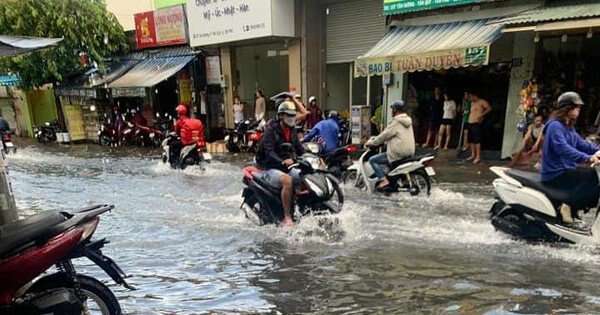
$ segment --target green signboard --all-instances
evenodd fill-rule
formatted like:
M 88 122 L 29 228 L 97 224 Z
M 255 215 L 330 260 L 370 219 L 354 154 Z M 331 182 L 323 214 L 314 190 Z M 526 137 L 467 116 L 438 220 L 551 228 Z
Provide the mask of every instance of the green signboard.
M 175 5 L 186 4 L 187 0 L 154 0 L 155 9 L 158 9 L 173 6 Z
M 481 0 L 384 0 L 384 15 L 402 14 L 411 12 L 429 10 L 436 9 L 444 7 L 461 5 L 475 3 L 483 1 Z

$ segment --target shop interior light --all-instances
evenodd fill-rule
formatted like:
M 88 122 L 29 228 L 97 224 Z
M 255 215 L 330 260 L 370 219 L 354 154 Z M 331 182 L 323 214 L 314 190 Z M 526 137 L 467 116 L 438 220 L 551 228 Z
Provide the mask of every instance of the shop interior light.
M 567 34 L 563 34 L 561 37 L 561 42 L 566 43 L 568 39 L 568 35 Z
M 538 33 L 536 33 L 534 38 L 534 42 L 537 43 L 540 41 L 540 37 Z
M 89 109 L 91 109 L 89 110 L 93 112 L 96 111 L 96 106 L 95 105 L 91 105 Z
M 593 36 L 593 32 L 591 28 L 590 28 L 587 33 L 586 36 L 587 39 L 591 39 Z

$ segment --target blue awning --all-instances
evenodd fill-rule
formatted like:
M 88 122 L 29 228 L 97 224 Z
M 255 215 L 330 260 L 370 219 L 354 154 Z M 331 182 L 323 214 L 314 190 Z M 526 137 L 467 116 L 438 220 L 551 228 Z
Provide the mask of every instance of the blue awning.
M 18 76 L 13 74 L 8 74 L 10 75 L 0 75 L 0 86 L 16 86 L 20 85 L 21 81 L 19 77 Z
M 373 75 L 394 72 L 409 72 L 425 70 L 444 69 L 469 66 L 483 65 L 488 63 L 489 55 L 489 46 L 501 36 L 502 25 L 489 23 L 490 19 L 484 19 L 449 23 L 414 26 L 410 25 L 394 27 L 371 49 L 365 54 L 357 59 L 355 66 L 357 76 Z

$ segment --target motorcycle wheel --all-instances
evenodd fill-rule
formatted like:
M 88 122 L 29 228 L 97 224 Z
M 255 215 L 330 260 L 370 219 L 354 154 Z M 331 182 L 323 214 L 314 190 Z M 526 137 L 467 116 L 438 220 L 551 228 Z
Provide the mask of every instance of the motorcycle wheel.
M 99 144 L 102 146 L 109 146 L 111 144 L 111 140 L 108 137 L 104 136 L 100 136 L 99 139 Z
M 239 146 L 230 141 L 228 141 L 226 145 L 227 150 L 231 153 L 239 153 L 240 151 L 240 150 Z
M 82 293 L 85 295 L 86 299 L 84 306 L 86 310 L 85 314 L 118 315 L 122 314 L 121 308 L 118 300 L 109 288 L 101 282 L 91 277 L 79 274 L 77 274 L 76 277 Z M 67 279 L 66 274 L 55 274 L 44 278 L 34 284 L 28 291 L 28 293 L 35 293 L 57 288 L 73 288 L 73 283 Z
M 331 213 L 336 214 L 341 212 L 343 208 L 344 199 L 344 195 L 343 191 L 337 181 L 332 180 L 333 192 L 332 196 L 330 197 L 329 201 L 325 202 L 325 206 Z
M 411 193 L 411 195 L 415 196 L 420 194 L 420 192 L 425 192 L 429 197 L 431 193 L 431 179 L 423 170 L 419 170 L 411 174 L 412 180 L 413 188 L 410 193 Z
M 347 170 L 343 172 L 342 173 L 342 181 L 344 184 L 349 183 L 356 182 L 356 180 L 358 176 L 358 174 L 356 170 Z

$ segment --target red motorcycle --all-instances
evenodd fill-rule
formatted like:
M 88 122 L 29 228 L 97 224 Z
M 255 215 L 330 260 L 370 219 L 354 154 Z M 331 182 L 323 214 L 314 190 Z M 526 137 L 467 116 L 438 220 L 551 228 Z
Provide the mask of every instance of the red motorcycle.
M 113 209 L 113 205 L 99 205 L 83 209 L 73 214 L 65 212 L 44 212 L 13 223 L 0 226 L 0 291 L 0 314 L 21 315 L 61 314 L 68 315 L 97 313 L 105 315 L 121 315 L 121 309 L 118 300 L 108 287 L 101 282 L 89 276 L 77 273 L 72 263 L 73 259 L 85 257 L 89 259 L 102 269 L 117 283 L 131 289 L 124 279 L 125 275 L 112 259 L 102 254 L 101 250 L 108 241 L 104 239 L 91 240 L 98 225 L 100 215 Z M 52 273 L 46 273 L 54 264 L 57 269 Z

